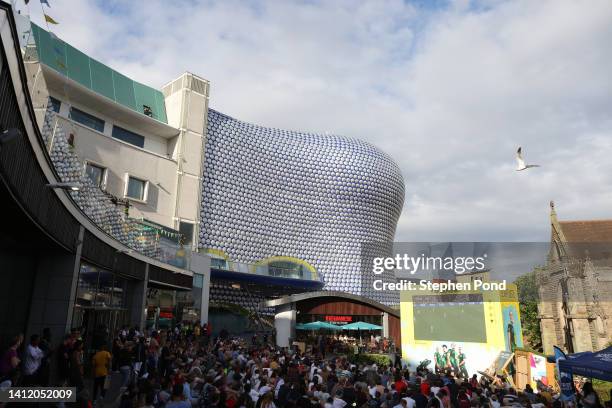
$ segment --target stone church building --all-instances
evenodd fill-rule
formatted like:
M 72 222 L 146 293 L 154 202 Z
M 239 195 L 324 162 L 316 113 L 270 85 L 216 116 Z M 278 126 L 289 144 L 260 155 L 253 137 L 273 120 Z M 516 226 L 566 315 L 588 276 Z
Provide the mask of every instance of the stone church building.
M 553 346 L 557 345 L 565 351 L 570 353 L 601 350 L 612 341 L 612 220 L 558 221 L 553 201 L 551 204 L 551 244 L 546 267 L 536 271 L 536 282 L 540 296 L 539 315 L 544 352 L 548 355 L 553 354 Z

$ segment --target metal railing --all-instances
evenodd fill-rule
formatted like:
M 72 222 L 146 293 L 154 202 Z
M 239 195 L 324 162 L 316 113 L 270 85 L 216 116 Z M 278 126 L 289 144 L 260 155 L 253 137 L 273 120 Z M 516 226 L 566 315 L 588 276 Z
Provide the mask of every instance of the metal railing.
M 211 269 L 223 270 L 233 272 L 237 272 L 265 276 L 314 281 L 321 281 L 317 274 L 302 266 L 297 264 L 295 268 L 287 268 L 270 265 L 259 265 L 247 263 L 230 261 L 219 258 L 211 258 Z
M 74 149 L 64 127 L 53 110 L 49 107 L 46 112 L 42 133 L 44 143 L 61 182 L 77 185 L 79 190 L 69 192 L 73 199 L 86 216 L 92 220 L 98 227 L 117 240 L 134 250 L 149 257 L 180 268 L 188 269 L 190 261 L 190 249 L 184 247 L 179 240 L 166 239 L 168 228 L 158 228 L 129 217 L 124 206 L 116 203 L 112 196 L 100 189 L 85 173 L 84 162 L 79 158 Z M 179 236 L 178 231 L 173 232 Z

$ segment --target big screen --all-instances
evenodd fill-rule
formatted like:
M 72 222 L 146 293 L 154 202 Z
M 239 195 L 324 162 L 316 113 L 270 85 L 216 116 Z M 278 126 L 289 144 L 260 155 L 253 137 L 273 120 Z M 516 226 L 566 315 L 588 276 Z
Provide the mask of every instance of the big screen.
M 434 295 L 413 296 L 413 303 L 414 335 L 415 340 L 446 341 L 486 343 L 486 334 L 484 304 L 482 294 L 442 294 Z

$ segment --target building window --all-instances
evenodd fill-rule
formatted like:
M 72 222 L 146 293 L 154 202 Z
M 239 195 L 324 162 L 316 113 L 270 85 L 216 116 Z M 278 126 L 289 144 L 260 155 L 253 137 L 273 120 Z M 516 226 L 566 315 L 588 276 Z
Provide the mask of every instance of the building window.
M 91 163 L 86 163 L 86 174 L 91 180 L 94 184 L 102 189 L 104 185 L 106 169 L 105 168 Z
M 94 116 L 84 112 L 76 108 L 71 107 L 70 112 L 70 119 L 71 119 L 85 126 L 95 130 L 99 132 L 104 132 L 104 126 L 105 122 L 102 120 Z
M 54 113 L 59 113 L 61 105 L 61 101 L 51 96 L 49 96 L 48 108 L 49 107 L 51 107 L 52 111 L 56 112 Z
M 115 125 L 113 126 L 112 137 L 116 139 L 120 140 L 138 147 L 143 148 L 144 146 L 144 137 L 140 135 L 133 132 L 127 130 Z
M 193 223 L 185 222 L 181 221 L 179 224 L 179 232 L 182 234 L 184 238 L 182 244 L 185 246 L 191 246 L 193 239 L 194 225 Z
M 195 288 L 202 288 L 203 286 L 203 284 L 204 278 L 202 274 L 194 273 L 193 274 L 193 279 L 192 286 Z
M 129 198 L 141 201 L 146 201 L 147 189 L 147 181 L 130 176 L 128 176 L 126 188 L 125 192 L 125 196 Z

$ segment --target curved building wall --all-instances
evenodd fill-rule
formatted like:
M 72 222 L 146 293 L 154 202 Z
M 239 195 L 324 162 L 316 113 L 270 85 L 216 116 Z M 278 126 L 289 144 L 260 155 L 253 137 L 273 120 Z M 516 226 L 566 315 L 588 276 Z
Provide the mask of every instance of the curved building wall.
M 322 135 L 262 127 L 243 122 L 209 109 L 203 178 L 203 191 L 199 248 L 212 248 L 224 251 L 233 261 L 253 263 L 272 256 L 287 256 L 302 259 L 313 265 L 324 279 L 325 289 L 343 291 L 366 296 L 387 304 L 400 302 L 396 293 L 375 292 L 371 287 L 371 266 L 363 279 L 361 257 L 386 256 L 390 251 L 387 243 L 392 242 L 404 199 L 404 183 L 398 167 L 389 156 L 367 143 L 356 139 L 332 135 Z M 381 243 L 367 246 L 361 243 Z

